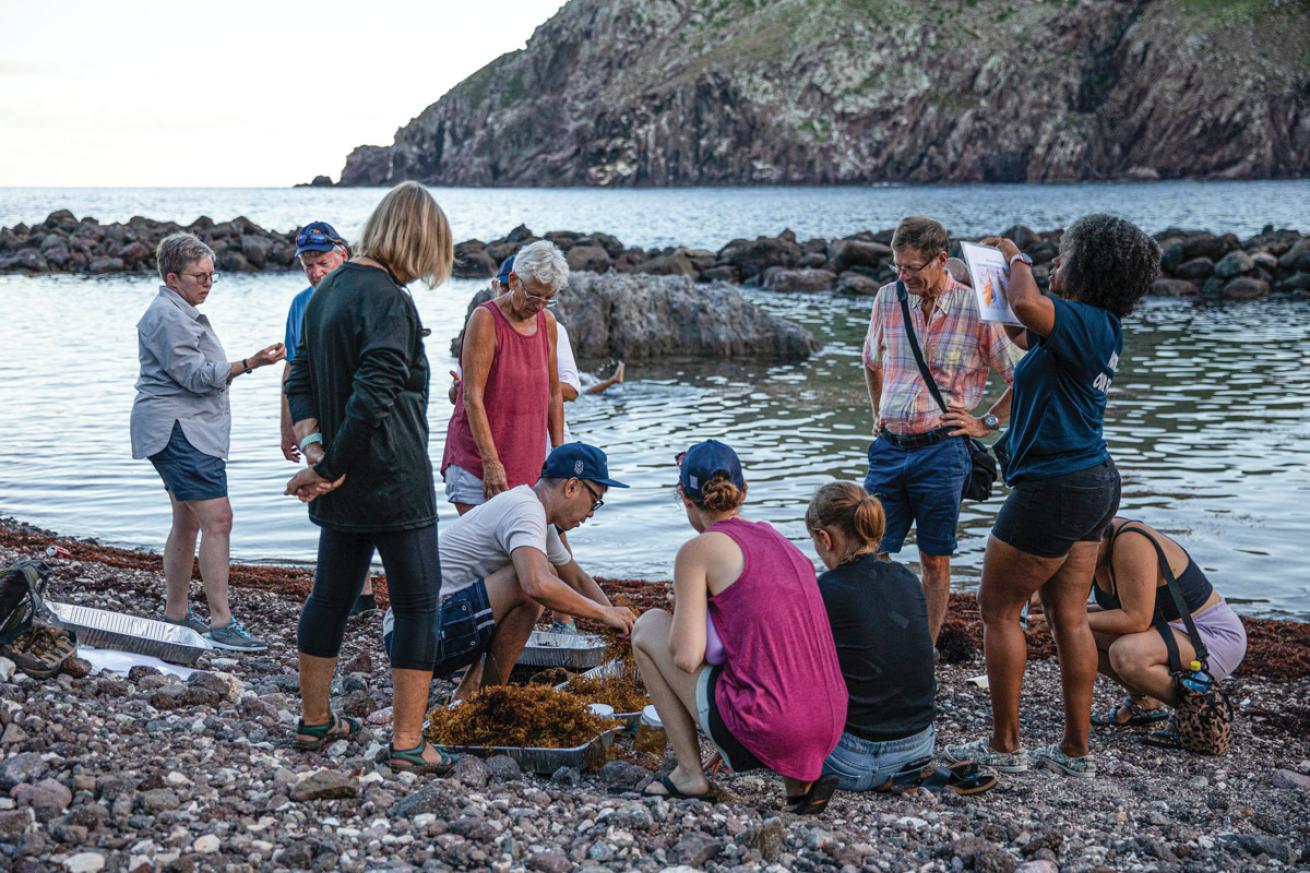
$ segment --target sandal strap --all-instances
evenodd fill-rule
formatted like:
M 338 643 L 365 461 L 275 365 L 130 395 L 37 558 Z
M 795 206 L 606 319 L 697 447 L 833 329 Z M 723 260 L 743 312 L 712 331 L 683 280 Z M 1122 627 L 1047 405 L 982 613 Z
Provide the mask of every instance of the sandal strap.
M 311 725 L 306 724 L 302 719 L 298 719 L 297 729 L 297 733 L 318 738 L 326 737 L 330 732 L 339 722 L 339 718 L 335 713 L 329 712 L 329 719 L 325 722 L 321 724 Z

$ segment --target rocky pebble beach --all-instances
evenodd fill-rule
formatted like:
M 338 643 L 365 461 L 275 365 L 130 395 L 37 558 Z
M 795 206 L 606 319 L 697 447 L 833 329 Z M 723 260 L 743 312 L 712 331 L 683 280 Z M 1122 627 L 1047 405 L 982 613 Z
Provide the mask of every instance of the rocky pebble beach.
M 337 740 L 319 753 L 297 752 L 289 743 L 299 713 L 294 634 L 309 576 L 298 569 L 234 567 L 234 608 L 271 649 L 258 655 L 207 654 L 186 681 L 140 665 L 126 675 L 93 672 L 78 658 L 53 679 L 35 680 L 0 663 L 0 871 L 285 870 L 704 871 L 982 871 L 988 873 L 1133 870 L 1152 871 L 1310 869 L 1310 709 L 1310 672 L 1301 665 L 1278 679 L 1248 670 L 1227 685 L 1239 712 L 1232 752 L 1221 758 L 1205 758 L 1144 746 L 1140 730 L 1093 730 L 1099 775 L 1090 781 L 1064 778 L 1042 771 L 1003 776 L 997 789 L 974 798 L 840 793 L 822 818 L 800 818 L 780 812 L 779 781 L 755 774 L 719 778 L 722 803 L 640 798 L 651 771 L 619 758 L 590 773 L 564 768 L 548 776 L 526 775 L 509 757 L 465 758 L 442 779 L 391 772 L 371 759 L 388 739 L 390 687 L 377 613 L 351 620 L 333 693 L 338 711 L 363 718 L 368 729 L 358 741 Z M 74 555 L 56 564 L 49 597 L 141 616 L 159 609 L 163 584 L 156 555 L 107 549 L 91 541 L 60 540 Z M 984 671 L 963 613 L 956 613 L 954 656 L 939 669 L 939 744 L 977 737 L 988 728 L 987 694 L 965 680 Z M 1058 738 L 1061 723 L 1057 666 L 1037 645 L 1025 686 L 1024 729 L 1029 748 Z M 54 534 L 0 521 L 0 566 L 38 551 Z M 1271 638 L 1304 649 L 1304 625 L 1269 622 Z M 664 586 L 621 584 L 646 604 L 663 600 Z M 1107 707 L 1117 695 L 1102 681 L 1095 707 Z M 451 686 L 437 680 L 434 701 Z
M 890 266 L 892 230 L 864 231 L 839 239 L 800 239 L 788 229 L 775 236 L 731 240 L 717 251 L 673 246 L 648 249 L 627 245 L 610 234 L 559 230 L 539 236 L 522 224 L 502 238 L 489 241 L 467 240 L 455 245 L 455 276 L 483 279 L 494 275 L 501 261 L 541 237 L 555 242 L 563 251 L 573 272 L 608 272 L 684 276 L 695 282 L 723 282 L 756 285 L 783 292 L 837 291 L 868 296 L 894 277 Z M 166 234 L 183 231 L 194 233 L 215 251 L 219 272 L 269 272 L 296 269 L 294 232 L 264 229 L 243 216 L 217 223 L 205 215 L 188 225 L 136 216 L 125 223 L 100 224 L 94 217 L 77 218 L 72 212 L 60 209 L 38 224 L 0 228 L 0 274 L 100 274 L 153 272 L 155 247 Z M 1153 235 L 1160 245 L 1162 274 L 1152 290 L 1156 295 L 1249 301 L 1275 293 L 1310 297 L 1310 237 L 1294 229 L 1276 229 L 1271 225 L 1249 238 L 1185 228 L 1168 228 Z M 1034 259 L 1034 277 L 1045 288 L 1063 230 L 1035 231 L 1020 224 L 998 231 L 1013 240 Z

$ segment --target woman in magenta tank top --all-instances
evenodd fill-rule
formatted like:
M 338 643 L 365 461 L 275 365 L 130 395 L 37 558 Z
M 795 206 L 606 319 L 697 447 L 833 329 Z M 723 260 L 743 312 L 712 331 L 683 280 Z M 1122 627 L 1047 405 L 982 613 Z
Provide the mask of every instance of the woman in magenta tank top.
M 448 428 L 441 468 L 448 496 L 460 515 L 498 493 L 522 485 L 533 485 L 538 479 L 547 452 L 540 435 L 547 430 L 552 447 L 562 444 L 563 420 L 562 397 L 556 366 L 556 322 L 546 308 L 569 277 L 567 264 L 557 247 L 547 240 L 526 245 L 517 255 L 506 292 L 476 308 L 468 320 L 461 354 L 462 380 Z
M 809 815 L 822 812 L 836 787 L 836 777 L 821 776 L 824 760 L 840 741 L 846 719 L 847 693 L 812 562 L 790 542 L 767 523 L 749 521 L 739 516 L 746 489 L 738 457 L 727 445 L 711 440 L 697 444 L 680 456 L 679 491 L 690 523 L 699 535 L 681 547 L 675 562 L 675 611 L 648 610 L 633 629 L 634 656 L 677 758 L 675 769 L 652 785 L 647 794 L 680 797 L 707 796 L 711 790 L 701 765 L 697 727 L 705 733 L 732 772 L 766 768 L 783 776 L 788 811 Z M 707 618 L 711 618 L 724 650 L 722 664 L 706 664 Z

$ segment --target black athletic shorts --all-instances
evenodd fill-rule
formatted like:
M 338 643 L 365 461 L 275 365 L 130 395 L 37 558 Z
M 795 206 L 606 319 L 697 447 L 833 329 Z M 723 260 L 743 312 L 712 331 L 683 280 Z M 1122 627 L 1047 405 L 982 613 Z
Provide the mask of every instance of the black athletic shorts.
M 1067 554 L 1075 542 L 1099 540 L 1119 508 L 1121 489 L 1119 472 L 1111 460 L 1067 475 L 1016 482 L 997 516 L 992 534 L 1000 540 L 1026 553 L 1044 557 L 1061 557 Z

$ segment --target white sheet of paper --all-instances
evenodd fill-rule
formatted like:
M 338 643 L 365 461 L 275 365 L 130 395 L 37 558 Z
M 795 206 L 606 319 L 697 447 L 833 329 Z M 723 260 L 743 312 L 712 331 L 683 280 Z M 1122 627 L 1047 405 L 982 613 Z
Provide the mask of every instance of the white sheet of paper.
M 1006 259 L 999 249 L 967 242 L 961 242 L 962 253 L 971 275 L 975 295 L 983 321 L 1020 325 L 1007 300 L 1009 274 Z

